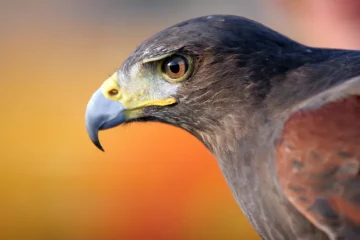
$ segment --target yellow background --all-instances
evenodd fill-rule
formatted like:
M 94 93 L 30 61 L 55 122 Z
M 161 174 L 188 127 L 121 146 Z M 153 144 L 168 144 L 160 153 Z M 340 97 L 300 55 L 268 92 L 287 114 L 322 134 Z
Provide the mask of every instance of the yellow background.
M 265 6 L 258 1 L 226 1 L 210 4 L 206 1 L 155 1 L 151 5 L 145 1 L 66 1 L 1 1 L 0 6 L 0 110 L 0 144 L 0 240 L 45 240 L 170 239 L 174 240 L 181 239 L 259 239 L 235 202 L 219 170 L 215 159 L 198 140 L 180 129 L 156 123 L 143 124 L 137 123 L 103 132 L 99 135 L 106 152 L 102 153 L 93 146 L 85 133 L 84 114 L 87 102 L 95 89 L 120 66 L 131 51 L 146 38 L 168 26 L 189 18 L 214 13 L 228 13 L 246 16 L 258 20 L 266 20 Z

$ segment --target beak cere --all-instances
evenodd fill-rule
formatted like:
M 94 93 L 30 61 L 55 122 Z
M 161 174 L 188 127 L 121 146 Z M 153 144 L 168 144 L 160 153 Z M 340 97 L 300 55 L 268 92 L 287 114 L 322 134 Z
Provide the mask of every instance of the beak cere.
M 98 136 L 98 131 L 107 129 L 115 127 L 119 125 L 125 121 L 125 109 L 123 105 L 118 101 L 113 101 L 105 97 L 102 92 L 101 88 L 94 93 L 89 102 L 87 106 L 85 117 L 86 124 L 86 128 L 89 136 L 92 141 L 100 150 L 104 151 L 100 143 Z

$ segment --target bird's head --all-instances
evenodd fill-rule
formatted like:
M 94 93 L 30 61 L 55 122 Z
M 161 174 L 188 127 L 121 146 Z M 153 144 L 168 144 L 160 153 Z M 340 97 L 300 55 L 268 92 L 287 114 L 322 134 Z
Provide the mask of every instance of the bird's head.
M 245 122 L 249 120 L 254 109 L 261 108 L 261 104 L 270 88 L 270 79 L 280 72 L 296 66 L 297 61 L 285 61 L 282 65 L 274 64 L 280 56 L 277 49 L 292 48 L 298 47 L 292 41 L 258 23 L 241 17 L 216 15 L 197 18 L 183 22 L 162 31 L 142 43 L 113 75 L 107 79 L 93 95 L 86 110 L 86 125 L 89 136 L 98 148 L 102 149 L 98 137 L 98 131 L 111 128 L 132 121 L 156 121 L 168 123 L 182 128 L 201 138 L 212 131 L 225 129 L 224 124 L 233 125 L 240 125 L 235 130 L 241 132 L 246 126 Z

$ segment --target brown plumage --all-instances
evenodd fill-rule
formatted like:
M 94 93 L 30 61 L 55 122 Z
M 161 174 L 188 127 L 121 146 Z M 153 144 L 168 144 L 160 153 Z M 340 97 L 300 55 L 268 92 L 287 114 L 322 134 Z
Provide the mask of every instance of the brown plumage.
M 360 96 L 355 96 L 329 103 L 319 109 L 298 112 L 291 116 L 284 126 L 282 138 L 277 147 L 276 165 L 279 182 L 290 202 L 315 225 L 331 235 L 356 239 L 354 238 L 360 234 L 358 226 L 360 225 L 360 107 Z

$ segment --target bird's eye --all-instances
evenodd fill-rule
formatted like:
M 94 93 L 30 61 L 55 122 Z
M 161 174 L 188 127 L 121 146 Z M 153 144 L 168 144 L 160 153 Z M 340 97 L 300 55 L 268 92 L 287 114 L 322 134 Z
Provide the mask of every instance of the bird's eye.
M 178 55 L 174 55 L 172 56 L 167 58 L 163 61 L 162 62 L 161 67 L 161 71 L 162 73 L 166 78 L 168 80 L 171 82 L 179 82 L 186 78 L 188 75 L 190 68 L 189 64 L 189 60 L 185 57 Z

